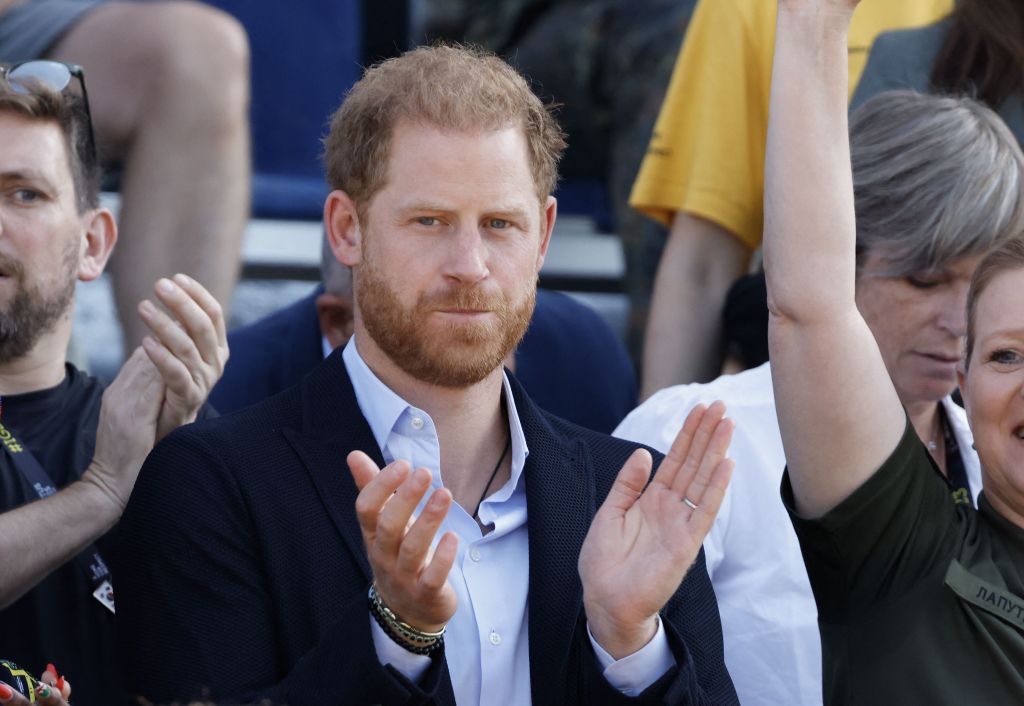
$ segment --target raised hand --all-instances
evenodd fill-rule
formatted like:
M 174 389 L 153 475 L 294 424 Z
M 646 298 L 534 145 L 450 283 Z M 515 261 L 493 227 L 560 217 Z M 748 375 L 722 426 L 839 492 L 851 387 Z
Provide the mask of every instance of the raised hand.
M 616 659 L 632 654 L 648 643 L 655 633 L 658 613 L 679 586 L 696 557 L 718 511 L 732 472 L 733 462 L 725 456 L 733 431 L 733 421 L 724 418 L 725 405 L 718 401 L 706 410 L 701 404 L 690 413 L 653 479 L 648 483 L 653 462 L 647 450 L 638 450 L 625 462 L 607 498 L 595 516 L 581 551 L 578 565 L 584 592 L 584 606 L 592 634 L 601 646 Z
M 455 613 L 457 606 L 456 594 L 447 579 L 456 557 L 458 538 L 453 532 L 445 532 L 432 553 L 431 544 L 451 505 L 452 494 L 444 488 L 434 491 L 418 518 L 412 520 L 413 512 L 430 487 L 431 476 L 428 470 L 421 468 L 411 472 L 407 461 L 395 461 L 382 470 L 363 452 L 355 451 L 349 454 L 347 461 L 355 482 L 360 491 L 356 503 L 356 510 L 378 594 L 386 605 L 408 624 L 423 631 L 434 632 L 441 630 Z
M 179 274 L 170 279 L 160 279 L 155 286 L 156 297 L 167 308 L 166 313 L 147 299 L 139 304 L 139 314 L 154 335 L 143 338 L 143 348 L 159 372 L 166 386 L 166 396 L 158 420 L 156 439 L 160 439 L 178 426 L 193 421 L 212 388 L 222 375 L 229 354 L 223 312 L 216 299 L 201 285 L 190 277 Z

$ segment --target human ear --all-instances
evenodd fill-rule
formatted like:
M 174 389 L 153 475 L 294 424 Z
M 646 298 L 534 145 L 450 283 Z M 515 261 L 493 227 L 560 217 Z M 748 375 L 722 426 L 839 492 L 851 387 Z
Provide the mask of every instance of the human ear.
M 339 262 L 350 267 L 358 264 L 361 259 L 361 230 L 357 211 L 354 203 L 347 193 L 340 190 L 334 190 L 328 195 L 324 207 L 324 225 L 330 248 Z
M 544 263 L 550 242 L 550 240 L 557 214 L 557 200 L 552 196 L 548 196 L 542 213 L 541 236 L 537 265 L 537 271 L 539 272 Z
M 317 297 L 315 301 L 319 325 L 321 333 L 328 341 L 332 348 L 337 348 L 345 344 L 353 333 L 354 321 L 354 306 L 352 298 L 326 292 Z
M 93 281 L 102 274 L 116 242 L 118 235 L 116 222 L 111 212 L 105 208 L 98 208 L 89 211 L 84 217 L 84 230 L 82 234 L 78 272 L 78 279 L 82 281 Z

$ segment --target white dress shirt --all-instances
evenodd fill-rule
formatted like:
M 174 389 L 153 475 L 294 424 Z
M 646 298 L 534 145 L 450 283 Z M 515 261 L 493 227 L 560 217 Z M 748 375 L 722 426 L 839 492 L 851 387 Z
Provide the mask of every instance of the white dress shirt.
M 526 706 L 531 703 L 528 638 L 528 546 L 525 462 L 529 453 L 507 377 L 503 382 L 510 429 L 512 463 L 510 479 L 482 502 L 478 514 L 483 524 L 493 524 L 493 530 L 484 536 L 474 518 L 458 504 L 452 505 L 434 540 L 451 530 L 459 536 L 459 547 L 449 580 L 458 598 L 458 608 L 447 627 L 445 639 L 446 658 L 456 701 L 462 706 L 494 703 L 498 693 L 502 704 Z M 429 414 L 408 404 L 376 377 L 360 356 L 353 337 L 342 354 L 360 408 L 387 463 L 400 458 L 431 471 L 433 490 L 443 486 L 438 435 Z M 607 680 L 625 694 L 637 695 L 675 664 L 660 621 L 655 638 L 639 651 L 616 662 L 590 637 Z M 381 663 L 390 664 L 414 682 L 429 668 L 430 657 L 413 654 L 391 640 L 371 618 L 375 647 Z M 430 492 L 414 513 L 418 515 Z
M 669 447 L 685 417 L 696 404 L 722 400 L 736 425 L 729 454 L 737 463 L 715 523 L 704 541 L 707 568 L 719 605 L 724 639 L 725 661 L 743 706 L 822 706 L 821 652 L 816 607 L 797 538 L 779 494 L 785 459 L 776 413 L 770 368 L 768 363 L 736 375 L 723 376 L 707 384 L 678 385 L 658 392 L 626 417 L 613 434 L 664 451 Z M 957 438 L 975 500 L 980 489 L 980 471 L 963 411 L 947 398 L 943 403 Z

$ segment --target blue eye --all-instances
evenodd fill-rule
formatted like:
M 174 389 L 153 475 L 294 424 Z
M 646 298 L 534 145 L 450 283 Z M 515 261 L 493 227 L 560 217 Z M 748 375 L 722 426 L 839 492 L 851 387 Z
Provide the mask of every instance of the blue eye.
M 507 229 L 510 225 L 509 221 L 502 219 L 495 218 L 488 221 L 488 227 L 494 229 Z
M 19 201 L 26 203 L 32 203 L 41 199 L 42 196 L 39 192 L 32 189 L 24 188 L 14 191 L 15 198 Z
M 1015 351 L 1007 349 L 1001 349 L 992 352 L 989 357 L 990 361 L 998 364 L 1009 365 L 1019 364 L 1022 360 L 1021 355 Z
M 424 226 L 433 226 L 438 224 L 438 219 L 435 217 L 424 216 L 422 217 L 418 217 L 416 220 L 417 223 Z

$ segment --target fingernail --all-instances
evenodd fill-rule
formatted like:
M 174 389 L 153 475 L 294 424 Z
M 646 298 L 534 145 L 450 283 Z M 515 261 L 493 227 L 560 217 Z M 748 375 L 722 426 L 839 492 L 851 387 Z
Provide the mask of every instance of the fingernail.
M 55 686 L 58 691 L 63 692 L 65 684 L 64 676 L 59 676 L 56 680 Z
M 143 300 L 140 304 L 140 310 L 144 313 L 149 314 L 153 314 L 155 311 L 155 306 L 148 300 Z
M 56 668 L 53 663 L 48 663 L 45 671 L 49 672 L 55 679 L 59 676 Z
M 48 698 L 51 694 L 51 687 L 45 683 L 41 683 L 37 688 L 37 693 L 40 698 Z
M 193 279 L 183 273 L 179 273 L 175 275 L 173 279 L 182 285 L 186 286 L 192 283 Z
M 12 688 L 5 683 L 0 682 L 0 699 L 7 700 L 13 698 L 14 693 Z
M 161 278 L 157 284 L 157 288 L 161 291 L 165 293 L 171 293 L 175 291 L 175 286 L 170 280 L 165 278 Z

